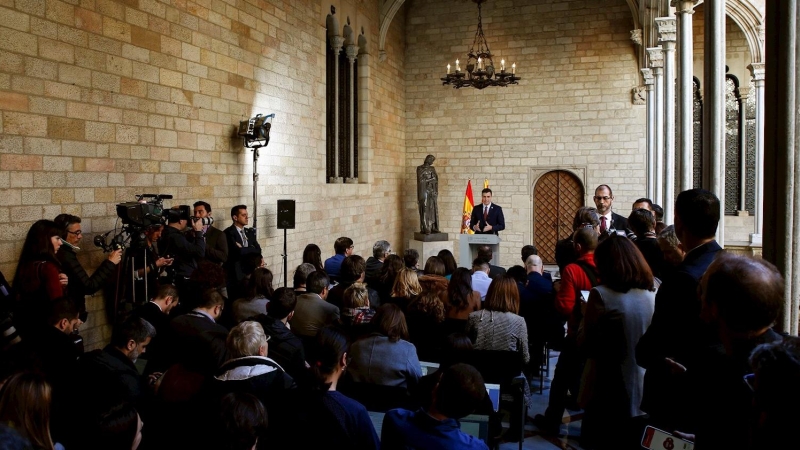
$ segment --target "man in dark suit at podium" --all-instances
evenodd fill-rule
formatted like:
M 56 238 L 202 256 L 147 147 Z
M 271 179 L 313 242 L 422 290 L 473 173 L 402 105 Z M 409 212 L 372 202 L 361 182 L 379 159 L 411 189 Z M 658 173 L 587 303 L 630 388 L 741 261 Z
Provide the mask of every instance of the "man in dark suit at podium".
M 472 212 L 470 224 L 476 234 L 496 234 L 505 229 L 505 225 L 503 212 L 500 206 L 492 203 L 492 191 L 488 188 L 482 189 L 482 203 L 474 207 Z

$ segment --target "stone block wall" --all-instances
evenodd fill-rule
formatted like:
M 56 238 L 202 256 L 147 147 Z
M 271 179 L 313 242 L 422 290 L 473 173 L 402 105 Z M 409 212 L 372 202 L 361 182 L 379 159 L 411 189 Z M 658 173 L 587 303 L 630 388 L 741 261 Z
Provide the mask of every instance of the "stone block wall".
M 269 146 L 261 150 L 258 217 L 259 237 L 266 261 L 278 281 L 282 279 L 283 232 L 276 230 L 276 199 L 297 199 L 297 229 L 288 231 L 289 281 L 307 243 L 317 242 L 326 257 L 333 253 L 333 241 L 342 234 L 354 238 L 357 253 L 369 257 L 373 241 L 385 238 L 399 247 L 404 223 L 399 216 L 405 145 L 405 91 L 402 81 L 404 65 L 404 20 L 394 23 L 387 42 L 389 65 L 377 61 L 378 2 L 336 1 L 337 14 L 351 18 L 355 30 L 365 29 L 370 57 L 364 58 L 371 98 L 363 119 L 372 131 L 362 151 L 365 172 L 375 174 L 358 185 L 332 186 L 325 184 L 325 18 L 332 4 L 313 0 L 247 0 L 239 2 L 212 0 L 173 2 L 161 0 L 0 0 L 0 228 L 0 269 L 10 280 L 27 230 L 33 221 L 66 212 L 82 216 L 85 231 L 80 258 L 90 271 L 105 257 L 90 244 L 93 235 L 116 227 L 115 203 L 133 200 L 136 193 L 169 193 L 176 197 L 166 205 L 190 204 L 201 199 L 211 202 L 219 228 L 230 226 L 229 207 L 244 202 L 252 207 L 252 155 L 235 135 L 239 122 L 259 113 L 276 113 Z M 83 329 L 88 349 L 102 345 L 110 337 L 100 294 L 90 300 L 91 319 Z
M 414 193 L 413 172 L 428 153 L 435 155 L 440 182 L 439 207 L 441 230 L 458 234 L 467 179 L 471 179 L 477 203 L 484 179 L 488 177 L 496 203 L 504 207 L 506 222 L 499 265 L 508 266 L 519 263 L 519 249 L 532 241 L 534 175 L 544 168 L 568 168 L 585 174 L 586 202 L 591 205 L 594 186 L 605 183 L 612 185 L 620 211 L 629 211 L 632 201 L 646 193 L 645 106 L 632 106 L 631 89 L 640 84 L 635 47 L 629 36 L 634 23 L 625 0 L 601 2 L 544 0 L 489 2 L 483 6 L 483 26 L 497 69 L 505 58 L 507 70 L 516 61 L 521 81 L 517 86 L 457 90 L 440 85 L 448 63 L 454 66 L 458 57 L 463 71 L 477 24 L 477 9 L 474 3 L 433 0 L 414 3 L 407 13 L 406 87 L 407 111 L 406 189 Z M 415 217 L 417 208 L 413 197 L 402 203 L 405 217 Z M 405 237 L 410 239 L 417 220 L 405 227 Z

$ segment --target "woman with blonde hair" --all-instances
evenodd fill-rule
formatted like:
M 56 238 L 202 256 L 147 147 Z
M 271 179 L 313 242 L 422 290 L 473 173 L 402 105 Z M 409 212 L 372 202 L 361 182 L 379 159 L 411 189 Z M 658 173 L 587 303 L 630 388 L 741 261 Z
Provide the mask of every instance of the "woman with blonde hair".
M 63 446 L 53 443 L 50 430 L 51 386 L 42 375 L 31 373 L 19 373 L 10 377 L 5 383 L 0 391 L 0 421 L 14 429 L 23 437 L 29 440 L 36 450 L 63 450 Z
M 416 299 L 422 290 L 418 278 L 416 270 L 404 267 L 398 272 L 391 293 L 391 297 L 389 302 L 398 305 L 401 310 L 405 311 L 409 303 Z
M 343 298 L 343 307 L 341 311 L 340 319 L 343 327 L 349 335 L 350 340 L 353 341 L 362 335 L 371 331 L 371 322 L 376 313 L 375 309 L 371 308 L 367 286 L 363 283 L 354 283 L 345 290 Z

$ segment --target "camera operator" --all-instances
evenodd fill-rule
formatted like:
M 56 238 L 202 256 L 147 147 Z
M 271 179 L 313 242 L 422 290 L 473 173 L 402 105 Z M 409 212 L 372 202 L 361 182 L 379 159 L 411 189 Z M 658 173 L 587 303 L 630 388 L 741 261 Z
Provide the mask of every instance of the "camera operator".
M 203 234 L 203 226 L 202 221 L 192 219 L 190 213 L 190 207 L 186 205 L 182 205 L 168 209 L 168 224 L 164 229 L 158 243 L 158 247 L 163 257 L 168 258 L 173 258 L 174 277 L 173 281 L 177 288 L 182 291 L 193 271 L 197 268 L 198 260 L 205 256 L 206 243 Z M 191 220 L 191 231 L 186 234 L 182 233 Z
M 70 214 L 60 214 L 54 220 L 61 231 L 61 238 L 69 245 L 62 245 L 57 252 L 56 256 L 60 263 L 63 273 L 67 275 L 70 282 L 67 294 L 79 309 L 81 321 L 86 322 L 88 314 L 86 307 L 85 296 L 95 294 L 115 271 L 122 258 L 122 249 L 112 251 L 91 276 L 88 275 L 78 260 L 76 250 L 82 239 L 81 218 Z
M 160 238 L 163 232 L 164 226 L 160 224 L 155 224 L 147 227 L 144 231 L 144 257 L 139 257 L 142 251 L 133 249 L 134 253 L 136 274 L 135 280 L 135 304 L 140 305 L 146 303 L 154 296 L 159 287 L 160 277 L 165 268 L 172 265 L 173 259 L 159 256 L 157 242 Z
M 204 201 L 198 201 L 193 204 L 194 208 L 194 215 L 195 219 L 201 219 L 208 223 L 203 225 L 203 230 L 206 243 L 206 252 L 205 259 L 215 264 L 220 265 L 224 264 L 228 257 L 228 245 L 226 237 L 222 231 L 213 226 L 213 221 L 212 212 L 210 204 Z

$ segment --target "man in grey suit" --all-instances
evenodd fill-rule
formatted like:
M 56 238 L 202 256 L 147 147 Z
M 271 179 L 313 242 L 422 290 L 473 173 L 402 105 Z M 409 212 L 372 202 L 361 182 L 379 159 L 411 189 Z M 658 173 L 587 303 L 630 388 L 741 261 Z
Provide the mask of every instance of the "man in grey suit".
M 226 237 L 222 231 L 210 224 L 204 226 L 204 235 L 206 242 L 205 260 L 206 260 L 218 265 L 222 265 L 226 262 L 228 255 L 228 246 Z M 210 218 L 212 211 L 210 204 L 204 201 L 198 201 L 193 204 L 194 210 L 194 219 Z
M 307 293 L 300 295 L 297 299 L 294 315 L 290 323 L 293 332 L 302 338 L 314 338 L 320 329 L 337 321 L 340 315 L 339 308 L 327 302 L 329 278 L 325 273 L 320 271 L 315 271 L 308 275 L 306 286 Z

